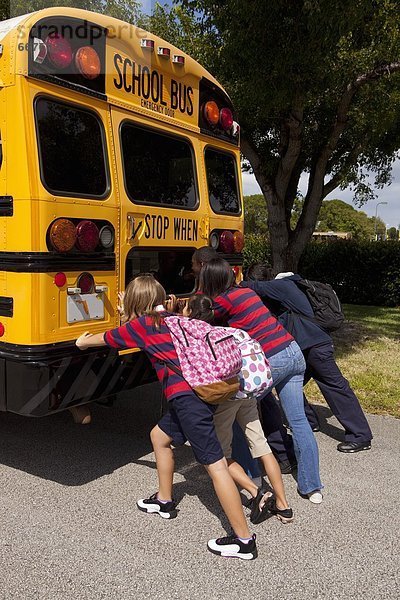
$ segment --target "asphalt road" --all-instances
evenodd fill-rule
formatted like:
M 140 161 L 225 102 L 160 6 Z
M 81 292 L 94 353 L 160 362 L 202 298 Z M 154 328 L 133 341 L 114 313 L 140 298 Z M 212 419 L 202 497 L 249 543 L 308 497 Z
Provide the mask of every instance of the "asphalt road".
M 347 599 L 400 599 L 399 495 L 400 491 L 400 421 L 389 417 L 370 416 L 369 420 L 375 436 L 372 451 L 345 456 L 336 451 L 337 440 L 342 440 L 342 432 L 326 407 L 318 407 L 324 430 L 317 434 L 325 492 L 324 502 L 318 507 L 298 497 L 292 475 L 285 476 L 288 495 L 296 516 L 294 524 L 284 525 L 274 518 L 252 528 L 258 535 L 259 559 L 250 562 L 220 558 L 206 551 L 207 539 L 224 535 L 225 522 L 205 471 L 193 462 L 190 447 L 178 449 L 175 497 L 180 501 L 178 518 L 171 521 L 138 512 L 135 500 L 156 491 L 156 472 L 148 434 L 160 411 L 160 396 L 157 386 L 139 389 L 134 398 L 122 398 L 114 408 L 93 406 L 93 424 L 85 427 L 75 425 L 67 412 L 38 420 L 0 413 L 0 599 L 7 599 L 197 599 L 246 600 Z

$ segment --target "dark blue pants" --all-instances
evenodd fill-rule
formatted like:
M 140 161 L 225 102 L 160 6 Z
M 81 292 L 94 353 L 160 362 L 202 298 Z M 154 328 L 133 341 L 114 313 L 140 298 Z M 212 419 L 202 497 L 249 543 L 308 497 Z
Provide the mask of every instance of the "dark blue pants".
M 311 348 L 303 352 L 306 360 L 306 370 L 304 380 L 304 385 L 313 377 L 332 412 L 345 430 L 345 441 L 361 443 L 372 440 L 372 433 L 362 409 L 356 396 L 335 361 L 333 343 L 326 343 Z M 318 418 L 313 408 L 309 405 L 304 395 L 305 409 L 306 415 L 311 426 L 318 425 Z
M 233 425 L 232 454 L 232 458 L 240 464 L 250 478 L 256 478 L 261 476 L 261 472 L 258 460 L 253 458 L 250 452 L 248 444 L 243 431 L 236 421 L 235 421 Z
M 260 410 L 263 429 L 268 442 L 274 455 L 279 462 L 288 461 L 292 463 L 296 462 L 293 445 L 292 436 L 288 434 L 283 422 L 281 409 L 273 393 L 268 393 L 259 403 Z

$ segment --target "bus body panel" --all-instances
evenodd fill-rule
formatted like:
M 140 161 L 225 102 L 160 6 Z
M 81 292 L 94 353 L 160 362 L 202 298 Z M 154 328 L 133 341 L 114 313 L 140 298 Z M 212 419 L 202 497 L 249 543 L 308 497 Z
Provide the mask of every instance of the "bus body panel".
M 131 25 L 104 15 L 64 7 L 45 9 L 0 25 L 0 41 L 4 49 L 0 62 L 0 132 L 3 158 L 0 170 L 0 263 L 0 323 L 4 330 L 0 343 L 0 409 L 31 416 L 40 416 L 106 397 L 154 379 L 154 373 L 144 353 L 135 351 L 119 353 L 103 349 L 81 353 L 72 342 L 84 331 L 97 333 L 119 325 L 118 295 L 132 276 L 146 265 L 161 265 L 161 258 L 175 253 L 184 258 L 183 267 L 187 269 L 192 250 L 208 244 L 211 230 L 243 231 L 243 214 L 216 214 L 210 206 L 204 153 L 208 146 L 233 156 L 236 165 L 238 194 L 241 200 L 240 155 L 237 143 L 204 135 L 199 126 L 201 80 L 205 79 L 228 98 L 215 79 L 195 61 L 168 43 Z M 96 198 L 52 190 L 41 171 L 40 146 L 36 107 L 41 101 L 91 113 L 101 125 L 107 165 L 108 188 L 104 196 Z M 169 139 L 179 139 L 192 149 L 197 204 L 188 208 L 163 204 L 143 204 L 130 198 L 125 180 L 120 131 L 125 121 Z M 29 33 L 35 24 L 51 18 L 88 21 L 108 30 L 105 51 L 105 94 L 91 94 L 60 82 L 29 76 Z M 115 229 L 114 251 L 85 256 L 76 252 L 58 254 L 51 246 L 48 235 L 51 224 L 59 218 L 109 223 Z M 91 319 L 74 321 L 80 296 L 70 292 L 78 287 L 78 276 L 90 272 L 99 291 L 95 293 L 96 312 L 82 304 L 82 309 Z M 156 43 L 153 53 L 140 45 L 146 36 Z M 171 49 L 168 61 L 156 52 L 160 45 Z M 232 266 L 241 265 L 242 255 L 226 256 Z M 66 283 L 59 288 L 54 281 L 60 272 L 66 275 Z M 184 64 L 174 64 L 173 55 L 184 56 Z M 184 296 L 192 289 L 187 286 Z

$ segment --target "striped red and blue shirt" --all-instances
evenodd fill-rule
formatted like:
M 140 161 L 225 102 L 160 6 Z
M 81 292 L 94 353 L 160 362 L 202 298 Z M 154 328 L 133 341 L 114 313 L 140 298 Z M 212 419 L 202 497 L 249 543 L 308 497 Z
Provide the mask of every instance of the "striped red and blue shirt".
M 258 295 L 252 290 L 248 288 L 233 287 L 214 298 L 214 310 L 216 320 L 222 323 L 226 323 L 231 327 L 239 328 L 245 331 L 254 339 L 258 341 L 261 345 L 267 358 L 279 352 L 288 346 L 294 339 L 281 325 L 264 304 Z
M 189 393 L 193 393 L 191 388 L 184 378 L 168 367 L 168 363 L 172 363 L 180 370 L 179 361 L 169 331 L 162 318 L 161 320 L 160 329 L 155 328 L 153 318 L 149 316 L 142 316 L 134 319 L 119 327 L 108 331 L 104 335 L 104 340 L 108 346 L 119 349 L 138 348 L 144 351 L 149 357 L 159 380 L 163 385 L 163 389 L 166 399 L 169 401 L 178 396 L 185 395 Z

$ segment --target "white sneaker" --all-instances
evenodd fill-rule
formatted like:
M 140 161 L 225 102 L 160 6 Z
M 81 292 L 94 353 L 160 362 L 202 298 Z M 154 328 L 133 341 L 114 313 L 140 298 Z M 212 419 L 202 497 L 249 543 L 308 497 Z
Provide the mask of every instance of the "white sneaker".
M 308 494 L 307 494 L 309 501 L 315 504 L 319 504 L 322 503 L 323 497 L 323 496 L 320 490 L 317 490 L 313 492 Z

